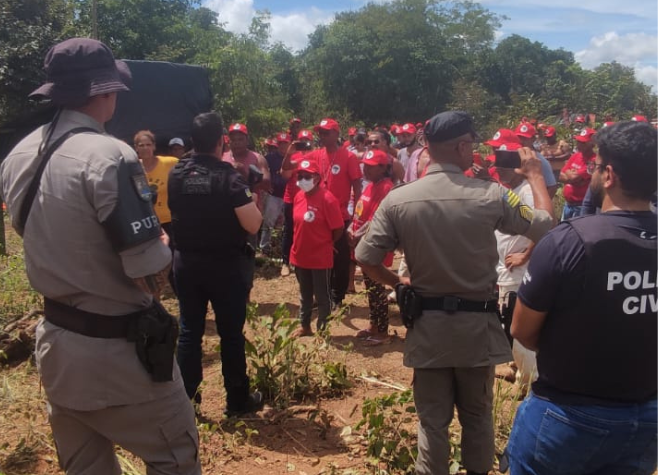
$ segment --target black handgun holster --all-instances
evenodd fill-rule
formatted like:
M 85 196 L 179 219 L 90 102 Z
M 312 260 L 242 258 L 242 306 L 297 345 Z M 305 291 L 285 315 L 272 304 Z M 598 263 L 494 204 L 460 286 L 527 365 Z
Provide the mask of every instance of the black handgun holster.
M 511 328 L 513 317 L 514 310 L 517 298 L 517 292 L 508 292 L 504 297 L 504 302 L 501 310 L 499 316 L 502 325 L 510 346 L 514 345 L 513 344 L 513 338 L 511 335 Z
M 172 381 L 173 377 L 174 353 L 179 331 L 178 323 L 175 317 L 167 312 L 159 302 L 154 302 L 150 309 L 142 315 L 132 321 L 128 331 L 128 341 L 135 342 L 137 355 L 140 361 L 154 382 L 163 382 Z
M 401 318 L 405 327 L 408 328 L 413 328 L 414 324 L 414 320 L 420 317 L 422 313 L 422 299 L 414 290 L 411 286 L 399 283 L 395 286 L 396 298 L 400 311 Z

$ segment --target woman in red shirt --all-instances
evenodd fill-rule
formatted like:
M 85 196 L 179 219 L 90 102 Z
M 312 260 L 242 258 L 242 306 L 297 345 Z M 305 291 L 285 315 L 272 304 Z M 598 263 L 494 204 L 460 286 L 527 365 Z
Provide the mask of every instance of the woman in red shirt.
M 310 324 L 314 295 L 318 305 L 318 317 L 317 328 L 320 332 L 325 329 L 328 317 L 331 311 L 330 278 L 334 255 L 334 242 L 342 236 L 344 223 L 339 202 L 332 193 L 320 185 L 321 179 L 319 165 L 314 161 L 302 158 L 297 169 L 297 185 L 300 190 L 295 196 L 293 206 L 293 216 L 294 234 L 290 257 L 291 264 L 295 265 L 295 272 L 300 288 L 300 314 L 301 326 L 291 335 L 295 337 L 313 335 Z
M 355 207 L 353 220 L 348 230 L 348 241 L 353 249 L 360 239 L 367 231 L 369 224 L 381 202 L 394 185 L 390 177 L 390 165 L 389 156 L 381 150 L 370 150 L 364 156 L 362 160 L 364 167 L 364 176 L 369 182 L 363 191 L 361 196 Z M 366 339 L 369 345 L 377 345 L 389 341 L 388 328 L 389 323 L 388 316 L 388 293 L 383 285 L 371 279 L 365 272 L 364 281 L 366 287 L 370 311 L 369 315 L 370 323 L 369 327 L 358 332 L 357 337 Z M 384 261 L 385 266 L 391 266 L 393 261 L 393 253 L 388 253 Z

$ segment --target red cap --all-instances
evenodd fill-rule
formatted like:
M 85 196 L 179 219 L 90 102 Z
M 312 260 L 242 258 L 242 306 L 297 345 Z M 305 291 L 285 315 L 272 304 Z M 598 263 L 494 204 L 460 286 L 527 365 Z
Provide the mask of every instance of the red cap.
M 348 130 L 348 135 L 351 136 L 355 136 L 357 132 L 357 129 L 354 127 L 350 127 Z
M 395 136 L 399 133 L 400 133 L 400 126 L 398 126 L 397 124 L 393 124 L 390 129 L 390 133 Z
M 597 132 L 593 129 L 589 128 L 585 128 L 577 135 L 572 137 L 576 140 L 576 141 L 584 143 L 590 142 L 592 138 L 596 133 Z
M 419 122 L 415 124 L 416 128 L 419 129 L 423 128 L 424 124 L 421 122 Z
M 648 121 L 645 116 L 639 115 L 634 115 L 631 120 L 641 122 L 648 122 Z
M 247 127 L 243 124 L 238 123 L 234 123 L 229 127 L 228 132 L 229 134 L 233 132 L 239 132 L 248 135 L 248 131 Z
M 306 129 L 304 129 L 298 132 L 297 139 L 299 141 L 311 141 L 313 140 L 313 136 L 312 132 Z
M 398 128 L 398 133 L 404 133 L 415 134 L 417 130 L 415 125 L 411 123 L 407 123 L 402 126 Z
M 264 143 L 267 146 L 277 147 L 277 143 L 276 139 L 267 138 Z
M 602 126 L 602 128 L 608 127 L 614 124 L 616 122 L 610 121 L 606 121 Z
M 301 119 L 297 118 L 298 117 L 294 117 L 290 120 L 290 124 L 297 123 L 301 123 Z
M 574 121 L 580 123 L 585 123 L 585 117 L 582 115 L 577 115 Z
M 370 150 L 362 157 L 362 162 L 366 165 L 389 165 L 389 159 L 388 155 L 384 152 L 380 150 Z
M 528 122 L 525 122 L 518 125 L 514 132 L 518 136 L 528 138 L 532 138 L 537 134 L 536 130 L 533 125 Z
M 539 130 L 543 130 L 547 128 L 547 125 L 543 123 L 541 123 L 541 122 L 537 124 L 537 129 Z
M 546 126 L 544 129 L 544 133 L 543 131 L 545 137 L 551 137 L 555 135 L 556 131 L 555 127 L 550 126 Z
M 340 128 L 338 122 L 333 119 L 329 118 L 325 118 L 320 121 L 319 125 L 314 126 L 314 130 L 317 132 L 320 130 L 333 130 L 339 132 L 340 132 Z
M 285 132 L 284 132 L 277 134 L 276 139 L 276 141 L 279 143 L 285 142 L 289 143 L 291 142 L 291 138 L 289 134 Z
M 515 133 L 512 130 L 503 128 L 504 129 L 500 129 L 496 132 L 491 140 L 484 142 L 484 144 L 494 147 L 499 147 L 505 143 L 519 143 L 519 140 Z
M 513 151 L 518 150 L 522 148 L 521 144 L 515 142 L 512 142 L 508 143 L 504 143 L 500 145 L 499 150 L 506 151 Z
M 320 169 L 318 163 L 314 160 L 304 159 L 299 162 L 298 167 L 298 171 L 305 171 L 309 173 L 320 174 Z

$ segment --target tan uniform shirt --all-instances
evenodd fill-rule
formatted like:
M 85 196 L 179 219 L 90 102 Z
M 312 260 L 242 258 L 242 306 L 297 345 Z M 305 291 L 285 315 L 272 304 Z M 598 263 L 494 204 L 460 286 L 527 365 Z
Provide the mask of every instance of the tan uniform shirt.
M 494 229 L 509 234 L 522 234 L 533 240 L 538 239 L 553 226 L 549 213 L 524 207 L 516 195 L 498 184 L 465 177 L 461 169 L 453 165 L 432 163 L 425 177 L 414 182 L 394 189 L 382 202 L 372 221 L 368 232 L 356 248 L 356 260 L 373 265 L 381 264 L 386 253 L 399 247 L 403 250 L 410 274 L 412 287 L 423 296 L 440 296 L 451 295 L 470 300 L 483 301 L 493 298 L 497 275 L 495 270 L 498 257 Z M 496 314 L 461 312 L 450 314 L 440 311 L 425 311 L 406 335 L 404 362 L 406 366 L 422 368 L 486 366 L 511 360 L 511 352 Z
M 113 250 L 105 228 L 101 224 L 113 210 L 117 200 L 117 169 L 120 159 L 137 162 L 137 155 L 128 145 L 104 133 L 102 126 L 87 115 L 72 111 L 64 111 L 60 117 L 50 143 L 67 131 L 77 127 L 91 127 L 99 133 L 84 132 L 70 137 L 52 156 L 45 170 L 24 231 L 24 242 L 26 269 L 31 284 L 40 294 L 86 311 L 108 315 L 123 315 L 143 308 L 151 304 L 151 297 L 136 286 L 131 278 L 153 274 L 165 267 L 171 259 L 170 251 L 163 243 L 156 239 L 119 253 Z M 137 359 L 134 344 L 121 339 L 91 338 L 67 331 L 42 321 L 37 330 L 36 354 L 44 388 L 50 401 L 62 406 L 80 410 L 93 410 L 109 406 L 144 402 L 174 391 L 181 382 L 153 383 Z M 47 131 L 47 126 L 38 129 L 20 142 L 0 165 L 0 190 L 15 225 L 27 187 L 35 172 L 37 151 Z M 179 380 L 179 373 L 176 365 L 174 378 Z

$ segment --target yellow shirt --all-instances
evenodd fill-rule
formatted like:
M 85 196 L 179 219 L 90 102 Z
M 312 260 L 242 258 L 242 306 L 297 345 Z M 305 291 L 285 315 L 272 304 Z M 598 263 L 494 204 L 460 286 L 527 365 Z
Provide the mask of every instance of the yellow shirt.
M 157 164 L 154 169 L 146 173 L 149 184 L 153 190 L 157 190 L 157 200 L 154 206 L 155 212 L 161 224 L 171 223 L 171 213 L 168 207 L 168 191 L 167 187 L 169 174 L 171 170 L 178 162 L 177 158 L 169 156 L 157 156 Z

